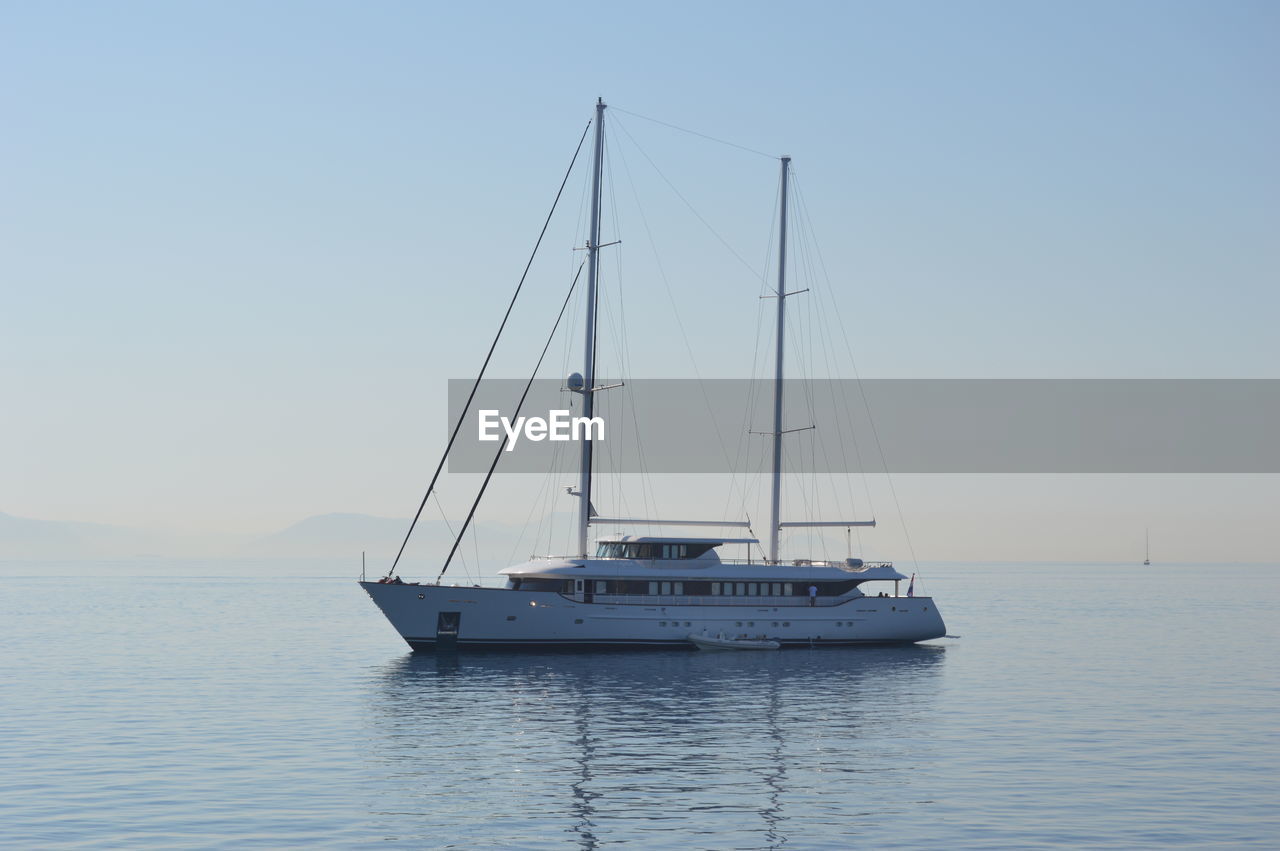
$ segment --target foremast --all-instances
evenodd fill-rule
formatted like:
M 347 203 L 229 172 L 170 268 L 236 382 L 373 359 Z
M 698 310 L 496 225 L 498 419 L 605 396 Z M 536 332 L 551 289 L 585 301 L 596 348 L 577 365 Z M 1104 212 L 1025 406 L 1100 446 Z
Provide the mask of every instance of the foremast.
M 775 360 L 772 462 L 768 557 L 770 562 L 777 562 L 779 553 L 780 509 L 782 463 L 784 347 L 785 324 L 787 223 L 789 174 L 791 158 L 785 155 L 781 160 L 780 210 L 776 326 L 776 353 Z
M 602 98 L 598 98 L 596 106 L 591 207 L 591 216 L 587 247 L 588 255 L 584 361 L 582 376 L 582 416 L 588 418 L 593 416 L 595 348 L 595 332 L 602 172 L 603 160 L 603 126 L 605 105 Z M 577 556 L 584 558 L 588 556 L 589 528 L 591 522 L 592 440 L 582 440 L 578 494 L 579 499 Z

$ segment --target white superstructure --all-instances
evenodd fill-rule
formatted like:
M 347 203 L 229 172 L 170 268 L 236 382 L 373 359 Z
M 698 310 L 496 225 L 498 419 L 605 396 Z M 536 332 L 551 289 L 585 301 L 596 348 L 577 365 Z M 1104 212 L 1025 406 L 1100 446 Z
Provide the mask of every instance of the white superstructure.
M 944 636 L 945 626 L 931 597 L 899 596 L 899 582 L 906 578 L 889 563 L 837 562 L 779 558 L 779 531 L 786 526 L 874 526 L 876 521 L 832 520 L 783 521 L 779 518 L 784 428 L 782 408 L 784 342 L 786 289 L 787 195 L 790 158 L 782 156 L 777 316 L 770 516 L 766 557 L 760 561 L 721 559 L 720 546 L 761 544 L 756 538 L 601 537 L 594 554 L 589 552 L 592 525 L 749 527 L 747 521 L 665 520 L 599 517 L 592 508 L 592 442 L 582 440 L 578 490 L 577 553 L 571 556 L 539 558 L 499 571 L 508 580 L 503 588 L 381 581 L 360 583 L 410 646 L 420 651 L 444 647 L 574 647 L 677 646 L 691 648 L 690 634 L 763 637 L 793 646 L 915 642 Z M 605 103 L 596 102 L 592 210 L 588 243 L 584 370 L 569 378 L 568 387 L 582 397 L 582 416 L 592 416 L 594 385 L 595 313 Z

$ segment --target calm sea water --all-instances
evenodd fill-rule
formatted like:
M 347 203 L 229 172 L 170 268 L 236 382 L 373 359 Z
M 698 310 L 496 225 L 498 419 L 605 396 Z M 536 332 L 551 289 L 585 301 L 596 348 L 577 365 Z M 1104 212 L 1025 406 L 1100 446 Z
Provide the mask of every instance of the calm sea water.
M 8 847 L 224 847 L 699 848 L 1276 846 L 1280 838 L 1280 670 L 1277 658 L 1280 571 L 1265 566 L 935 566 L 922 572 L 956 639 L 902 649 L 831 649 L 732 654 L 676 652 L 433 657 L 411 655 L 360 589 L 331 566 L 148 562 L 133 564 L 2 565 L 0 572 L 0 843 Z

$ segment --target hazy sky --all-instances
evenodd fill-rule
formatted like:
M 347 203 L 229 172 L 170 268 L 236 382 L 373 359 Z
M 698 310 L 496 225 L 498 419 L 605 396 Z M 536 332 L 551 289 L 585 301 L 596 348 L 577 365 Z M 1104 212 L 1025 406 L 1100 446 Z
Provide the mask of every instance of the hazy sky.
M 444 440 L 445 379 L 469 375 L 479 363 L 597 95 L 610 102 L 612 205 L 605 236 L 623 239 L 606 272 L 622 282 L 629 357 L 618 368 L 649 377 L 686 376 L 723 377 L 749 375 L 777 174 L 773 160 L 671 131 L 626 113 L 638 113 L 795 160 L 796 174 L 862 376 L 887 377 L 1276 377 L 1280 214 L 1280 5 L 1164 1 L 1113 3 L 699 3 L 591 4 L 295 3 L 0 3 L 0 393 L 0 511 L 31 517 L 254 533 L 334 510 L 404 517 L 415 508 Z M 1130 557 L 1146 525 L 1190 557 L 1274 558 L 1264 507 L 1280 503 L 1276 477 L 904 478 L 898 495 L 922 558 Z M 573 262 L 583 182 L 575 177 L 494 374 L 523 377 L 562 296 Z M 524 485 L 495 495 L 490 518 L 520 525 L 528 513 Z M 671 193 L 646 156 L 747 263 L 740 263 Z M 451 512 L 464 511 L 470 478 L 445 486 Z M 572 364 L 558 347 L 548 374 Z M 671 325 L 673 303 L 690 342 Z M 670 510 L 689 509 L 678 487 Z

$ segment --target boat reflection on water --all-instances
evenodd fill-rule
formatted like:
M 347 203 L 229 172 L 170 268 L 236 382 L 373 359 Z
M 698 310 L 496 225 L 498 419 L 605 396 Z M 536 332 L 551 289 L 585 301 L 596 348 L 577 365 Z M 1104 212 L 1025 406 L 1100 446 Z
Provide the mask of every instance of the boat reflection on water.
M 945 648 L 913 646 L 751 653 L 407 655 L 381 669 L 368 708 L 371 780 L 377 785 L 371 816 L 388 836 L 440 845 L 458 841 L 474 846 L 528 846 L 574 833 L 581 848 L 626 840 L 649 846 L 766 847 L 846 843 L 892 819 L 928 794 L 913 786 L 923 778 L 904 767 L 928 763 L 926 729 L 936 714 Z

